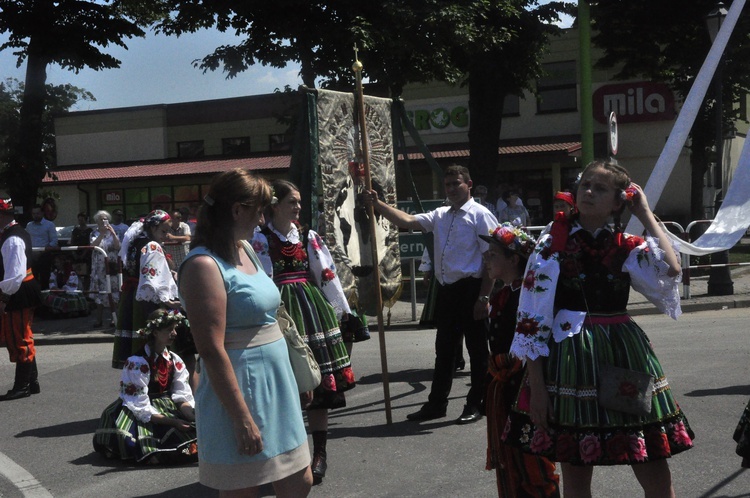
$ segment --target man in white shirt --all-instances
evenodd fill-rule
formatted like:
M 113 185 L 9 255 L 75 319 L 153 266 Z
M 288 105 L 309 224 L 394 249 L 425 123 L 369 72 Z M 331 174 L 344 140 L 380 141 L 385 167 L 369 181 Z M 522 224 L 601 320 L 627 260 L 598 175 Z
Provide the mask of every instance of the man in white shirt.
M 0 328 L 3 340 L 9 352 L 10 361 L 16 363 L 14 386 L 4 395 L 0 396 L 0 401 L 20 399 L 40 392 L 36 362 L 36 353 L 31 326 L 34 308 L 40 304 L 40 286 L 31 269 L 31 236 L 14 219 L 14 208 L 10 199 L 0 199 L 0 313 L 2 317 Z
M 418 411 L 407 416 L 408 420 L 419 421 L 445 417 L 454 373 L 458 345 L 464 335 L 471 364 L 471 385 L 462 415 L 455 422 L 459 424 L 467 424 L 480 420 L 483 410 L 488 354 L 488 348 L 484 320 L 488 315 L 489 294 L 495 281 L 487 275 L 481 256 L 490 248 L 478 235 L 488 235 L 497 225 L 497 220 L 490 210 L 474 201 L 470 193 L 472 183 L 468 169 L 454 164 L 445 170 L 444 183 L 449 206 L 441 207 L 427 213 L 411 215 L 390 206 L 379 200 L 374 190 L 364 197 L 384 217 L 401 228 L 434 232 L 434 275 L 438 283 L 436 314 L 437 331 L 435 347 L 436 356 L 432 387 L 427 403 Z

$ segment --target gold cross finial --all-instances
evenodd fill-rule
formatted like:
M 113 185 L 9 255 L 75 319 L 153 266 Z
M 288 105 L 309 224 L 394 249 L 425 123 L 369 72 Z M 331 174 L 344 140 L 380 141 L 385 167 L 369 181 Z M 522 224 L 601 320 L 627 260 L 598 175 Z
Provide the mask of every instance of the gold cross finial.
M 358 60 L 358 48 L 356 42 L 354 45 L 355 61 L 352 67 L 353 71 L 357 73 L 362 71 L 363 67 L 362 63 Z

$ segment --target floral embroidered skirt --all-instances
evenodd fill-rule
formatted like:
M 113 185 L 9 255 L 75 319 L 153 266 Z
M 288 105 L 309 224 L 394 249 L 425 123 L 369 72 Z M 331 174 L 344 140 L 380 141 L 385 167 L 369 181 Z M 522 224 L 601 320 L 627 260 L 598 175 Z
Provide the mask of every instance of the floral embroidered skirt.
M 581 465 L 609 465 L 641 463 L 666 458 L 691 448 L 694 435 L 685 416 L 673 396 L 668 381 L 645 333 L 630 319 L 624 323 L 585 325 L 579 333 L 558 343 L 551 339 L 549 343 L 550 354 L 544 365 L 545 378 L 555 419 L 548 431 L 535 426 L 528 417 L 529 393 L 527 378 L 523 383 L 505 427 L 503 439 L 529 453 L 545 456 L 551 460 Z M 654 377 L 650 415 L 642 416 L 606 409 L 599 405 L 597 377 L 601 363 L 648 373 Z
M 523 375 L 522 361 L 513 358 L 508 354 L 498 354 L 490 357 L 488 369 L 489 378 L 486 399 L 487 437 L 488 443 L 486 465 L 487 470 L 495 469 L 499 497 L 560 497 L 559 478 L 555 473 L 555 465 L 544 457 L 523 453 L 519 448 L 503 443 L 501 439 L 508 415 L 519 388 Z
M 327 409 L 347 406 L 343 392 L 355 387 L 355 379 L 347 350 L 344 343 L 335 311 L 318 287 L 308 281 L 280 284 L 281 297 L 298 330 L 312 350 L 321 370 L 322 378 L 321 385 L 315 390 L 313 402 L 309 409 Z
M 122 400 L 118 399 L 107 407 L 102 414 L 93 439 L 94 449 L 108 458 L 112 458 L 142 462 L 156 455 L 158 463 L 176 463 L 194 461 L 197 455 L 195 430 L 181 431 L 167 425 L 139 422 L 131 411 L 122 405 Z M 153 398 L 151 404 L 159 413 L 174 418 L 180 418 L 179 411 L 174 402 L 169 397 Z

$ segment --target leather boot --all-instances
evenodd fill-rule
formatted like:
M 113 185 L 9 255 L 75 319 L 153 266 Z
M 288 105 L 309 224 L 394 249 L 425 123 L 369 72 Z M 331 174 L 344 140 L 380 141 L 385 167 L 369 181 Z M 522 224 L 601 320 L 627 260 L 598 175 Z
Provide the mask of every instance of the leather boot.
M 15 379 L 13 388 L 4 395 L 0 397 L 0 401 L 5 401 L 18 399 L 30 396 L 31 392 L 30 391 L 29 379 L 31 374 L 32 364 L 28 363 L 17 362 L 16 365 Z
M 29 388 L 31 394 L 40 394 L 40 385 L 38 379 L 38 373 L 36 356 L 32 362 L 30 377 Z
M 313 485 L 320 484 L 325 476 L 327 468 L 327 464 L 326 459 L 327 455 L 326 451 L 327 431 L 312 431 L 313 443 L 313 459 L 311 467 L 313 478 Z

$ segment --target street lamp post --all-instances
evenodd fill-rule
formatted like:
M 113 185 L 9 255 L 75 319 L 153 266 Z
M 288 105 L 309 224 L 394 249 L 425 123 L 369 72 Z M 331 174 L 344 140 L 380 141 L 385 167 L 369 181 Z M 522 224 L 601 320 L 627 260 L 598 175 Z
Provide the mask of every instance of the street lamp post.
M 725 166 L 723 158 L 723 117 L 722 113 L 723 105 L 722 90 L 723 62 L 723 55 L 717 67 L 714 81 L 715 91 L 716 135 L 716 158 L 713 184 L 721 190 L 716 202 L 714 212 L 716 213 L 721 205 L 726 185 L 724 185 L 724 170 Z M 707 290 L 709 295 L 733 295 L 733 284 L 729 267 L 722 267 L 712 267 L 710 271 Z M 718 2 L 714 8 L 706 17 L 706 24 L 712 43 L 716 38 L 723 22 L 727 15 L 723 2 Z M 729 264 L 729 255 L 727 250 L 711 254 L 711 264 Z

